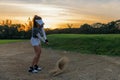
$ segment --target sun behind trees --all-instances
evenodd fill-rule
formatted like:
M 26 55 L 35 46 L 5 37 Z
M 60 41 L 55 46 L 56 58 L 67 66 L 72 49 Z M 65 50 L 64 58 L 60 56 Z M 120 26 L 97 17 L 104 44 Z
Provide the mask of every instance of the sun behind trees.
M 12 23 L 12 20 L 8 19 L 0 21 L 0 39 L 26 39 L 30 38 L 31 34 L 32 24 L 32 20 L 29 18 L 28 17 L 27 23 L 23 24 L 18 24 Z
M 30 17 L 29 17 L 27 21 L 23 24 L 18 23 L 20 24 L 13 23 L 13 21 L 9 19 L 4 20 L 0 21 L 0 25 L 3 26 L 7 25 L 9 27 L 13 27 L 15 25 L 20 25 L 17 27 L 18 31 L 26 31 L 31 30 L 32 26 L 32 21 Z

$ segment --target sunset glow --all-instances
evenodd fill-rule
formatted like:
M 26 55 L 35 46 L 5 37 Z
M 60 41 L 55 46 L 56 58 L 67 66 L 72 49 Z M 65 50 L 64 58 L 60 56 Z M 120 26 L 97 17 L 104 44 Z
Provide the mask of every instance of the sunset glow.
M 1 0 L 0 3 L 0 23 L 2 20 L 11 19 L 13 23 L 20 23 L 24 24 L 27 23 L 28 18 L 30 17 L 31 21 L 34 15 L 38 15 L 42 17 L 44 22 L 45 22 L 45 27 L 48 28 L 60 28 L 67 27 L 67 24 L 73 24 L 73 27 L 80 27 L 80 25 L 85 23 L 92 24 L 96 22 L 106 23 L 113 20 L 119 19 L 120 15 L 119 14 L 120 10 L 117 8 L 120 4 L 120 1 L 118 0 L 110 0 L 108 1 L 104 0 L 100 1 L 96 0 L 66 0 L 62 1 L 58 0 L 51 0 L 51 2 L 47 0 L 33 0 L 35 1 L 27 0 Z M 90 4 L 87 4 L 88 3 Z

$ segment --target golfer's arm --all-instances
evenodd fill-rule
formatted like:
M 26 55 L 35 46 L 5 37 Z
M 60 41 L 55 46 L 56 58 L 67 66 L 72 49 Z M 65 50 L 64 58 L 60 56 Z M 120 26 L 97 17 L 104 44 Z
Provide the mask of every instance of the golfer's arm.
M 47 39 L 46 34 L 43 28 L 40 30 L 42 30 L 43 36 L 45 40 Z
M 46 40 L 42 37 L 41 36 L 39 32 L 37 35 L 39 39 L 43 41 L 44 43 L 45 41 Z

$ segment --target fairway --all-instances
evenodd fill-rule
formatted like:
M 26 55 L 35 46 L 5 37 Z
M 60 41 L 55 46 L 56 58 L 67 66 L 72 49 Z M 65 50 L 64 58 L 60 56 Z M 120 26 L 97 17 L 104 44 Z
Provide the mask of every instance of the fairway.
M 50 46 L 45 46 L 45 47 L 62 50 L 68 51 L 72 51 L 88 54 L 92 54 L 107 55 L 120 55 L 119 52 L 120 54 L 120 34 L 51 34 L 53 35 L 48 35 L 49 45 Z

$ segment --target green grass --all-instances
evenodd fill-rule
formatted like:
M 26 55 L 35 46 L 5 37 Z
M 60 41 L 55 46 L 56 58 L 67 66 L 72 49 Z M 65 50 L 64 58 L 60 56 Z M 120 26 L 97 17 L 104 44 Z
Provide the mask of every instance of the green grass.
M 82 53 L 91 54 L 107 55 L 116 55 L 120 56 L 120 34 L 51 34 L 53 35 L 48 35 L 49 45 L 44 47 L 47 47 L 60 50 L 73 51 Z
M 23 40 L 0 40 L 0 44 L 5 44 L 9 43 L 18 42 L 25 41 Z

